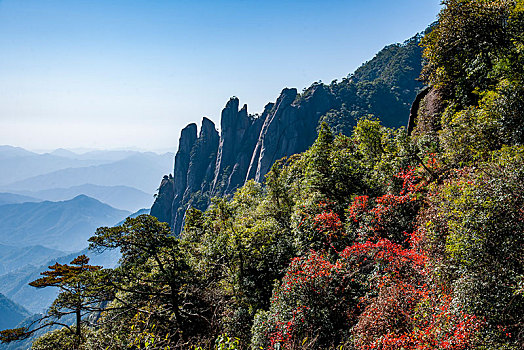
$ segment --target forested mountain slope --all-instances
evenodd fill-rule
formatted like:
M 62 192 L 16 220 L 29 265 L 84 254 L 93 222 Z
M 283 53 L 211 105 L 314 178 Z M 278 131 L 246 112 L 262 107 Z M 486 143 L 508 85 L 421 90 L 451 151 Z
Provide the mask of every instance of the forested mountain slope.
M 248 114 L 247 105 L 240 107 L 239 98 L 232 97 L 221 113 L 220 135 L 212 121 L 204 117 L 198 136 L 196 124 L 190 124 L 182 130 L 172 176 L 165 176 L 160 186 L 158 196 L 151 210 L 152 215 L 170 224 L 176 234 L 180 232 L 186 211 L 190 206 L 205 210 L 213 196 L 230 195 L 248 180 L 262 181 L 274 162 L 278 159 L 305 151 L 316 140 L 318 121 L 325 121 L 337 132 L 349 134 L 359 118 L 370 114 L 380 116 L 385 126 L 396 127 L 405 125 L 411 104 L 422 84 L 416 80 L 421 70 L 421 49 L 418 44 L 422 36 L 418 35 L 403 43 L 387 46 L 372 59 L 340 82 L 334 81 L 330 84 L 315 83 L 301 93 L 294 89 L 284 89 L 275 103 L 268 103 L 260 115 Z
M 188 209 L 182 233 L 176 238 L 168 225 L 147 214 L 126 220 L 121 226 L 99 228 L 90 240 L 92 251 L 118 249 L 123 255 L 116 269 L 92 269 L 63 281 L 62 286 L 83 283 L 80 292 L 62 291 L 57 301 L 82 300 L 80 313 L 90 314 L 89 301 L 103 297 L 108 303 L 100 320 L 92 324 L 88 318 L 77 318 L 84 328 L 56 331 L 39 338 L 34 349 L 65 348 L 72 343 L 84 349 L 116 348 L 198 349 L 330 349 L 349 350 L 444 349 L 451 350 L 490 349 L 521 350 L 524 346 L 524 102 L 524 1 L 445 0 L 438 22 L 422 41 L 426 61 L 422 75 L 430 87 L 412 111 L 413 130 L 386 128 L 377 117 L 359 118 L 350 135 L 334 135 L 327 123 L 321 124 L 315 142 L 303 152 L 275 162 L 261 182 L 247 181 L 231 197 L 217 197 L 206 210 Z M 1 332 L 0 339 L 11 341 L 27 334 L 26 328 Z M 52 311 L 68 310 L 65 303 Z

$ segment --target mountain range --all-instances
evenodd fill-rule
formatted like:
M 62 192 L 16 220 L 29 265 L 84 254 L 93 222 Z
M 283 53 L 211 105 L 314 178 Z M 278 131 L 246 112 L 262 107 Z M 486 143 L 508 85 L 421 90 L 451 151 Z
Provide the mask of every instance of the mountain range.
M 0 193 L 0 205 L 8 204 L 12 204 L 28 202 L 37 202 L 42 201 L 41 199 L 19 194 L 9 193 L 3 192 L 5 193 Z
M 3 315 L 0 318 L 0 330 L 15 327 L 19 323 L 26 318 L 30 316 L 30 313 L 26 309 L 10 300 L 0 293 L 0 315 Z
M 0 275 L 2 294 L 0 301 L 0 329 L 16 326 L 18 322 L 29 315 L 28 311 L 21 312 L 11 298 L 35 312 L 40 312 L 47 308 L 56 296 L 56 292 L 52 288 L 46 291 L 33 288 L 27 285 L 49 266 L 57 261 L 67 263 L 80 253 L 68 255 L 70 251 L 78 251 L 87 247 L 87 240 L 99 226 L 112 226 L 121 221 L 132 212 L 136 215 L 147 212 L 153 201 L 158 177 L 169 169 L 173 154 L 157 154 L 150 152 L 124 151 L 93 151 L 80 154 L 62 148 L 42 155 L 22 148 L 4 145 L 0 147 L 0 161 L 2 168 L 0 176 Z M 95 258 L 95 263 L 115 264 L 118 257 L 118 252 L 111 252 Z
M 250 114 L 245 103 L 241 108 L 238 97 L 230 98 L 221 114 L 220 134 L 211 120 L 203 118 L 199 134 L 195 123 L 188 124 L 181 132 L 178 150 L 175 157 L 173 173 L 164 177 L 161 182 L 157 198 L 151 209 L 151 214 L 170 225 L 176 234 L 180 233 L 184 220 L 186 210 L 191 206 L 201 210 L 207 208 L 212 197 L 232 194 L 249 179 L 261 182 L 276 160 L 305 151 L 317 138 L 317 128 L 320 122 L 326 122 L 335 133 L 350 134 L 358 119 L 371 114 L 379 117 L 386 127 L 398 127 L 406 125 L 412 101 L 423 86 L 417 79 L 422 69 L 422 50 L 419 44 L 423 34 L 419 34 L 403 43 L 387 46 L 374 57 L 340 82 L 334 81 L 328 85 L 316 82 L 299 94 L 295 88 L 284 88 L 274 103 L 268 103 L 261 114 Z
M 23 179 L 2 185 L 2 189 L 7 192 L 20 191 L 39 191 L 47 189 L 60 188 L 65 188 L 87 184 L 106 186 L 126 186 L 133 187 L 147 193 L 154 193 L 158 182 L 158 174 L 165 173 L 166 165 L 173 159 L 171 154 L 158 155 L 153 153 L 137 153 L 128 157 L 112 162 L 101 164 L 63 168 L 46 173 L 27 177 Z M 94 162 L 101 163 L 101 160 L 94 161 L 88 160 L 73 160 L 77 165 L 86 162 Z M 17 159 L 21 162 L 25 159 Z
M 48 248 L 40 245 L 32 246 L 9 246 L 0 244 L 0 275 L 8 273 L 28 265 L 39 266 L 51 259 L 55 257 L 66 255 L 67 254 L 63 251 Z
M 3 187 L 8 184 L 22 179 L 36 176 L 67 168 L 76 167 L 83 167 L 103 164 L 108 162 L 107 160 L 97 159 L 90 159 L 82 160 L 63 157 L 47 153 L 43 154 L 34 153 L 21 148 L 4 145 L 0 147 L 0 160 L 2 164 L 2 171 L 0 174 L 0 186 Z
M 37 191 L 21 191 L 17 193 L 25 196 L 30 199 L 24 201 L 37 201 L 36 197 L 41 201 L 45 200 L 52 201 L 59 201 L 68 200 L 82 194 L 96 199 L 115 208 L 130 211 L 135 211 L 144 208 L 150 208 L 154 199 L 153 195 L 129 186 L 107 186 L 88 184 L 84 184 L 67 188 L 54 188 Z M 3 199 L 0 193 L 0 201 Z
M 88 238 L 101 226 L 113 225 L 127 216 L 130 212 L 116 209 L 99 201 L 84 195 L 80 195 L 68 201 L 54 202 L 49 201 L 34 203 L 30 202 L 15 204 L 0 205 L 0 244 L 20 246 L 26 246 L 41 245 L 48 248 L 66 251 L 73 251 L 82 249 L 86 247 Z
M 83 194 L 119 209 L 127 210 L 133 212 L 143 208 L 151 208 L 158 183 L 158 178 L 168 170 L 173 157 L 171 153 L 158 154 L 151 152 L 123 151 L 94 151 L 78 154 L 68 150 L 60 149 L 44 154 L 35 153 L 18 147 L 8 146 L 0 146 L 0 161 L 3 170 L 0 174 L 0 205 L 26 202 L 51 201 L 59 201 L 68 200 Z

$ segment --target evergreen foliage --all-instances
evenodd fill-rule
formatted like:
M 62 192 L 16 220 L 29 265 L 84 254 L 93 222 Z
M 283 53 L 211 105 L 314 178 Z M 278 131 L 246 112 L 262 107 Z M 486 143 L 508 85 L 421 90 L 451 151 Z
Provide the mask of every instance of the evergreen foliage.
M 59 289 L 59 294 L 49 309 L 46 316 L 33 322 L 29 327 L 25 327 L 0 331 L 0 341 L 8 342 L 25 339 L 40 329 L 57 325 L 66 327 L 61 333 L 66 333 L 71 337 L 70 341 L 76 349 L 83 341 L 82 325 L 89 322 L 82 318 L 94 311 L 101 311 L 100 304 L 113 298 L 111 291 L 101 284 L 102 279 L 100 274 L 101 266 L 89 265 L 89 258 L 84 255 L 81 255 L 71 261 L 71 265 L 56 263 L 48 268 L 50 269 L 41 273 L 44 277 L 37 279 L 29 284 L 33 287 L 40 288 L 55 287 Z M 76 320 L 74 328 L 60 320 L 68 315 L 74 315 Z
M 524 166 L 522 98 L 523 0 L 447 0 L 438 21 L 424 40 L 425 76 L 439 100 L 431 102 L 446 107 L 424 117 L 437 127 L 426 134 L 419 124 L 412 138 L 402 129 L 387 129 L 372 115 L 359 119 L 350 136 L 334 136 L 327 123 L 320 125 L 318 139 L 308 151 L 276 162 L 263 183 L 248 182 L 230 198 L 215 198 L 208 210 L 188 209 L 183 233 L 175 239 L 167 226 L 144 214 L 115 228 L 100 228 L 91 239 L 93 249 L 120 249 L 122 256 L 119 268 L 105 271 L 104 286 L 115 295 L 97 325 L 86 333 L 82 346 L 87 349 L 115 348 L 172 349 L 520 349 L 524 347 Z M 331 88 L 351 89 L 360 76 L 378 80 L 413 72 L 381 71 L 370 67 L 356 72 L 352 82 L 334 83 Z M 34 348 L 55 340 L 61 335 L 57 331 L 35 342 Z M 393 46 L 386 52 L 396 56 L 399 47 Z
M 338 82 L 334 81 L 327 87 L 336 100 L 336 106 L 322 116 L 321 121 L 326 122 L 335 134 L 350 135 L 358 119 L 368 115 L 380 116 L 383 124 L 393 127 L 399 127 L 404 119 L 398 117 L 408 115 L 411 104 L 416 94 L 423 86 L 417 79 L 422 69 L 422 63 L 421 59 L 422 49 L 419 45 L 422 36 L 419 34 L 401 44 L 390 45 L 381 50 L 373 59 L 365 63 L 352 74 Z M 314 85 L 304 92 L 305 96 L 316 85 Z

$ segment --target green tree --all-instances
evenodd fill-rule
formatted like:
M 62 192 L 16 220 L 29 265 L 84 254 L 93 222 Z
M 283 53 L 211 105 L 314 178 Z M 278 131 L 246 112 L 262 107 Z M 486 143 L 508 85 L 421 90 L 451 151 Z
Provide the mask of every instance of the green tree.
M 330 156 L 334 137 L 327 123 L 323 122 L 320 126 L 320 130 L 317 138 L 307 154 L 307 163 L 306 174 L 309 181 L 309 185 L 312 190 L 317 191 L 324 196 L 331 197 L 333 196 L 333 188 L 331 178 Z
M 432 84 L 441 90 L 447 98 L 453 98 L 462 106 L 475 105 L 479 98 L 474 91 L 488 89 L 496 81 L 492 73 L 493 69 L 498 63 L 498 59 L 510 49 L 512 45 L 511 37 L 508 32 L 508 21 L 511 12 L 515 5 L 515 1 L 507 0 L 445 0 L 443 9 L 439 14 L 438 25 L 422 39 L 422 44 L 425 48 L 424 53 L 427 63 L 423 70 L 423 76 Z
M 41 336 L 33 342 L 31 346 L 31 350 L 70 350 L 75 348 L 75 346 L 79 348 L 79 350 L 89 349 L 84 342 L 79 346 L 75 344 L 75 340 L 70 336 L 70 332 L 66 327 L 59 329 L 51 331 Z M 85 337 L 89 337 L 89 329 L 84 327 L 82 331 L 84 336 Z
M 7 330 L 0 332 L 0 340 L 4 342 L 25 339 L 35 332 L 43 328 L 58 325 L 65 327 L 74 338 L 74 342 L 78 348 L 83 339 L 81 331 L 84 322 L 83 317 L 90 313 L 100 311 L 102 302 L 110 300 L 113 296 L 108 289 L 104 287 L 102 282 L 101 266 L 89 265 L 89 258 L 84 255 L 80 255 L 69 264 L 56 264 L 49 266 L 49 270 L 41 273 L 43 277 L 28 284 L 37 288 L 55 287 L 61 290 L 45 316 L 34 323 L 29 327 Z M 64 323 L 59 320 L 68 315 L 75 315 L 75 326 Z M 37 327 L 31 328 L 36 323 Z
M 185 260 L 184 255 L 179 246 L 179 241 L 171 232 L 168 225 L 149 215 L 141 215 L 135 218 L 128 218 L 122 225 L 114 227 L 102 227 L 97 230 L 94 236 L 90 238 L 90 249 L 101 252 L 110 249 L 119 249 L 121 253 L 120 265 L 111 272 L 110 286 L 115 292 L 115 304 L 132 318 L 147 315 L 148 321 L 139 323 L 150 328 L 153 324 L 161 337 L 167 337 L 166 343 L 175 343 L 186 337 L 191 331 L 191 327 L 198 327 L 194 323 L 196 317 L 192 309 L 194 303 L 190 300 L 192 296 L 184 299 L 183 287 L 191 284 L 195 277 Z
M 423 76 L 438 92 L 442 99 L 441 103 L 448 108 L 442 113 L 431 118 L 438 118 L 442 129 L 438 136 L 447 164 L 452 167 L 459 167 L 488 159 L 491 151 L 499 149 L 504 145 L 521 145 L 524 141 L 523 93 L 524 89 L 523 71 L 524 59 L 524 2 L 520 0 L 448 0 L 440 14 L 438 24 L 423 38 L 424 54 L 427 60 Z
M 454 306 L 481 317 L 486 320 L 485 343 L 490 344 L 487 348 L 513 348 L 523 341 L 522 331 L 524 323 L 524 297 L 518 292 L 524 271 L 524 223 L 523 219 L 524 197 L 524 149 L 520 147 L 506 148 L 494 153 L 492 162 L 482 165 L 477 168 L 467 168 L 457 171 L 442 184 L 435 186 L 433 193 L 428 198 L 428 204 L 420 216 L 421 230 L 426 238 L 425 248 L 437 270 L 437 282 L 449 286 L 452 292 Z
M 270 194 L 260 185 L 251 180 L 238 190 L 231 200 L 214 198 L 211 206 L 204 214 L 194 209 L 188 211 L 185 229 L 181 236 L 181 244 L 185 245 L 194 257 L 191 262 L 208 286 L 207 293 L 212 295 L 220 315 L 222 327 L 221 331 L 242 339 L 249 339 L 250 327 L 255 313 L 260 309 L 267 309 L 274 281 L 281 277 L 292 255 L 289 219 L 290 200 L 284 193 L 281 186 L 286 185 L 275 178 L 277 174 L 272 172 Z

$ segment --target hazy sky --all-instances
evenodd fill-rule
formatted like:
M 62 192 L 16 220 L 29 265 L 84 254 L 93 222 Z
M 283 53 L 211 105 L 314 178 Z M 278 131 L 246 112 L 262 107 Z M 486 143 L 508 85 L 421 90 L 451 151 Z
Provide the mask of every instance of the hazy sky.
M 206 115 L 219 126 L 220 111 L 231 96 L 238 96 L 242 104 L 247 102 L 249 113 L 261 112 L 265 103 L 276 100 L 283 87 L 295 87 L 300 90 L 319 80 L 327 82 L 346 76 L 387 44 L 401 42 L 422 30 L 435 19 L 440 7 L 440 0 L 300 0 L 169 1 L 155 0 L 0 0 L 0 144 L 8 144 L 32 149 L 75 148 L 116 148 L 129 147 L 154 150 L 175 148 L 182 127 L 191 122 L 199 122 Z

